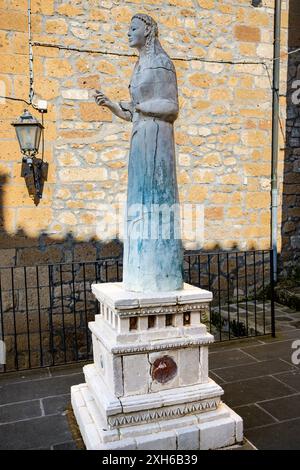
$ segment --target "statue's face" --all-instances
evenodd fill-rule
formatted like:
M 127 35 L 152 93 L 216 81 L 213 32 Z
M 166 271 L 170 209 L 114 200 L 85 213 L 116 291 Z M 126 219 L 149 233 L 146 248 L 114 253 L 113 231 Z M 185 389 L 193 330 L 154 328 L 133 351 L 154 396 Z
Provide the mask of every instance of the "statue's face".
M 144 46 L 146 42 L 146 38 L 149 32 L 149 27 L 142 21 L 137 18 L 134 18 L 131 22 L 130 27 L 128 32 L 129 46 L 132 47 L 140 48 Z

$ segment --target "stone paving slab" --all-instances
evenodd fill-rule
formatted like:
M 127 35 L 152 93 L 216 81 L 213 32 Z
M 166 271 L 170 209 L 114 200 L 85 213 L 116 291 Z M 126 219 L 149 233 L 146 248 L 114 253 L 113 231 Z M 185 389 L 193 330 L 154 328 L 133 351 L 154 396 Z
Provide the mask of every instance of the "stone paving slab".
M 224 367 L 224 364 L 235 366 L 248 364 L 257 362 L 255 358 L 250 356 L 242 351 L 240 350 L 234 349 L 230 351 L 215 352 L 211 352 L 209 358 L 209 370 L 212 370 Z
M 0 387 L 4 384 L 12 383 L 25 382 L 29 380 L 33 380 L 47 378 L 51 377 L 50 373 L 48 368 L 44 368 L 42 369 L 37 369 L 21 371 L 9 372 L 0 375 Z
M 70 395 L 68 392 L 68 394 L 56 396 L 48 398 L 44 398 L 41 400 L 41 404 L 44 411 L 45 415 L 53 414 L 62 413 L 66 410 L 67 407 L 70 402 Z
M 299 365 L 292 364 L 291 356 L 293 351 L 291 347 L 295 339 L 300 339 L 300 329 L 296 328 L 286 331 L 282 326 L 282 322 L 278 321 L 276 338 L 266 337 L 256 338 L 256 344 L 237 340 L 223 345 L 215 344 L 211 351 L 219 354 L 218 358 L 222 360 L 222 354 L 227 353 L 230 358 L 235 351 L 240 358 L 240 350 L 257 361 L 249 364 L 231 365 L 227 366 L 228 362 L 224 359 L 224 366 L 216 361 L 217 367 L 211 372 L 216 377 L 220 377 L 219 382 L 225 392 L 225 401 L 244 419 L 245 435 L 250 442 L 259 449 L 269 450 L 276 449 L 291 450 L 300 448 L 300 370 Z M 299 312 L 293 312 L 292 314 L 299 317 Z
M 66 367 L 66 365 L 59 366 L 49 367 L 49 373 L 51 377 L 63 376 L 66 375 L 66 369 L 68 372 L 68 374 L 73 374 L 82 373 L 83 366 L 87 363 L 85 362 L 78 362 L 80 363 L 71 364 Z
M 75 365 L 22 372 L 10 373 L 0 376 L 0 450 L 11 449 L 32 449 L 36 450 L 49 449 L 61 450 L 66 449 L 77 449 L 77 444 L 74 440 L 67 417 L 67 408 L 70 404 L 70 386 L 83 381 L 82 364 Z
M 268 360 L 280 357 L 281 359 L 285 360 L 291 364 L 292 346 L 294 339 L 288 339 L 290 340 L 275 341 L 277 342 L 263 344 L 255 346 L 249 346 L 244 348 L 243 351 L 250 355 L 259 361 Z M 300 334 L 299 337 L 300 340 Z
M 44 416 L 37 418 L 20 421 L 8 424 L 1 425 L 0 428 L 1 443 L 0 445 L 2 450 L 19 449 L 35 449 L 40 448 L 49 449 L 52 442 L 53 443 L 58 443 L 72 440 L 72 436 L 65 416 L 61 415 L 53 415 L 51 416 Z
M 295 339 L 300 339 L 300 330 L 294 327 L 286 332 L 281 326 L 286 321 L 278 322 L 279 329 L 276 338 L 266 337 L 258 337 L 251 339 L 238 339 L 226 343 L 213 345 L 210 351 L 210 376 L 225 389 L 224 400 L 244 419 L 246 444 L 233 450 L 253 449 L 252 444 L 259 449 L 300 449 L 300 367 L 291 363 L 292 343 Z M 75 421 L 71 419 L 70 402 L 70 386 L 84 382 L 81 363 L 72 365 L 0 375 L 0 449 L 36 449 L 73 450 L 83 447 Z M 299 316 L 299 312 L 285 311 L 290 315 Z
M 69 441 L 64 443 L 55 445 L 52 446 L 52 450 L 78 450 L 76 443 L 77 442 L 71 441 Z
M 299 393 L 293 396 L 289 396 L 289 399 L 284 398 L 280 398 L 268 401 L 262 402 L 260 405 L 261 407 L 277 419 L 277 420 L 282 421 L 288 420 L 296 418 L 300 418 L 300 395 Z
M 71 385 L 77 384 L 83 381 L 83 373 L 77 373 L 75 374 L 70 374 L 56 377 L 52 377 L 24 382 L 10 383 L 6 383 L 0 382 L 0 405 L 16 402 L 24 401 L 65 394 L 70 392 Z
M 218 374 L 212 371 L 210 371 L 209 374 L 210 378 L 217 382 L 220 385 L 225 382 L 222 378 L 217 375 Z
M 277 423 L 252 429 L 247 431 L 247 437 L 259 450 L 300 450 L 300 419 L 296 419 L 294 420 L 290 420 L 285 422 Z
M 287 371 L 297 370 L 296 367 L 283 360 L 279 358 L 280 359 L 274 359 L 258 362 L 253 363 L 249 363 L 246 365 L 235 366 L 231 366 L 226 368 L 216 369 L 212 369 L 216 374 L 226 382 L 230 382 L 253 378 L 267 375 L 271 375 Z
M 292 339 L 300 339 L 300 329 L 298 328 L 299 329 L 294 329 L 290 331 L 286 331 L 282 332 L 283 331 L 278 332 L 277 339 L 277 340 Z
M 34 400 L 26 402 L 16 403 L 0 406 L 0 424 L 18 421 L 42 416 L 41 404 L 40 400 Z
M 241 405 L 255 403 L 273 398 L 281 397 L 285 397 L 292 394 L 290 387 L 287 386 L 270 376 L 261 377 L 228 383 L 223 383 L 222 387 L 225 393 L 224 400 L 229 406 L 234 408 Z
M 300 371 L 299 369 L 296 371 L 292 371 L 288 373 L 277 374 L 276 376 L 277 380 L 279 380 L 285 384 L 292 388 L 296 391 L 300 391 Z
M 269 414 L 259 406 L 256 404 L 247 405 L 236 407 L 235 410 L 239 415 L 243 417 L 244 423 L 244 430 L 247 435 L 247 429 L 257 426 L 261 426 L 269 424 L 276 422 L 276 419 Z
M 234 339 L 231 341 L 218 342 L 214 343 L 210 346 L 210 354 L 217 352 L 224 351 L 235 350 L 239 350 L 242 348 L 244 349 L 247 345 L 250 346 L 260 345 L 265 344 L 265 337 L 262 337 L 258 336 L 260 337 L 256 337 L 250 338 L 249 337 L 242 339 Z M 268 340 L 268 342 L 272 340 L 270 336 L 269 335 Z M 283 338 L 283 334 L 281 334 L 282 339 Z
M 247 451 L 251 450 L 249 451 L 257 450 L 257 449 L 251 442 L 246 439 L 244 439 L 244 441 L 243 445 L 239 446 L 233 446 L 226 448 L 221 449 L 221 451 L 228 451 L 226 450 L 233 451 L 237 451 L 235 450 L 242 451 L 244 450 Z

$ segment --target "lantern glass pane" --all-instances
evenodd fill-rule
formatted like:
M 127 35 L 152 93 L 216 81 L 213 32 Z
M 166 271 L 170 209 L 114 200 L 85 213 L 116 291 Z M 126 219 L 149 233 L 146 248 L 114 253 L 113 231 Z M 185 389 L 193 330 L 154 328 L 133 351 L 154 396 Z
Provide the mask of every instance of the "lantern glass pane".
M 35 146 L 36 152 L 38 152 L 39 146 L 40 145 L 41 133 L 42 130 L 40 126 L 36 126 L 35 132 L 36 130 L 35 141 Z
M 16 131 L 20 146 L 23 151 L 30 150 L 34 150 L 36 141 L 35 137 L 36 133 L 36 126 L 28 125 L 29 126 L 24 125 L 20 125 L 22 126 L 16 126 Z

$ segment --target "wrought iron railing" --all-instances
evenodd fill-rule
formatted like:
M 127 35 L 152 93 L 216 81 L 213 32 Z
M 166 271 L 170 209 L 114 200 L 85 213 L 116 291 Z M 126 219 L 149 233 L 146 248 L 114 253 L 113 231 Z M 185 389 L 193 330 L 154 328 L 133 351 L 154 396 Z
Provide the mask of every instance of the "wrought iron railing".
M 95 261 L 18 267 L 0 267 L 0 339 L 6 347 L 6 364 L 0 367 L 2 371 L 22 370 L 88 360 L 92 359 L 91 339 L 88 324 L 98 312 L 98 304 L 91 291 L 91 284 L 95 282 L 114 282 L 122 280 L 122 259 L 107 258 Z M 184 263 L 185 281 L 213 292 L 213 300 L 210 307 L 210 314 L 202 318 L 217 341 L 221 341 L 275 333 L 273 272 L 271 250 L 240 252 L 186 253 Z

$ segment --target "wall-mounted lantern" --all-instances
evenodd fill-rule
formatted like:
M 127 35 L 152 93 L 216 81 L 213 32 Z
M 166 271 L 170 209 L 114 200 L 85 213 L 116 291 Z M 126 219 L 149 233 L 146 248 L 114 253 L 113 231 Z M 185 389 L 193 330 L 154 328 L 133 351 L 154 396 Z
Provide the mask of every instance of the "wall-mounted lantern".
M 41 198 L 42 198 L 43 184 L 47 177 L 47 173 L 48 165 L 43 160 L 36 157 L 36 155 L 39 151 L 39 147 L 42 133 L 44 126 L 25 109 L 23 114 L 14 122 L 12 124 L 15 128 L 21 152 L 23 155 L 21 176 L 25 178 L 27 187 L 30 195 L 34 198 L 36 205 Z
M 38 153 L 42 129 L 44 128 L 42 124 L 25 109 L 23 114 L 19 118 L 19 119 L 12 124 L 15 128 L 21 151 L 25 155 L 29 157 L 35 156 Z

